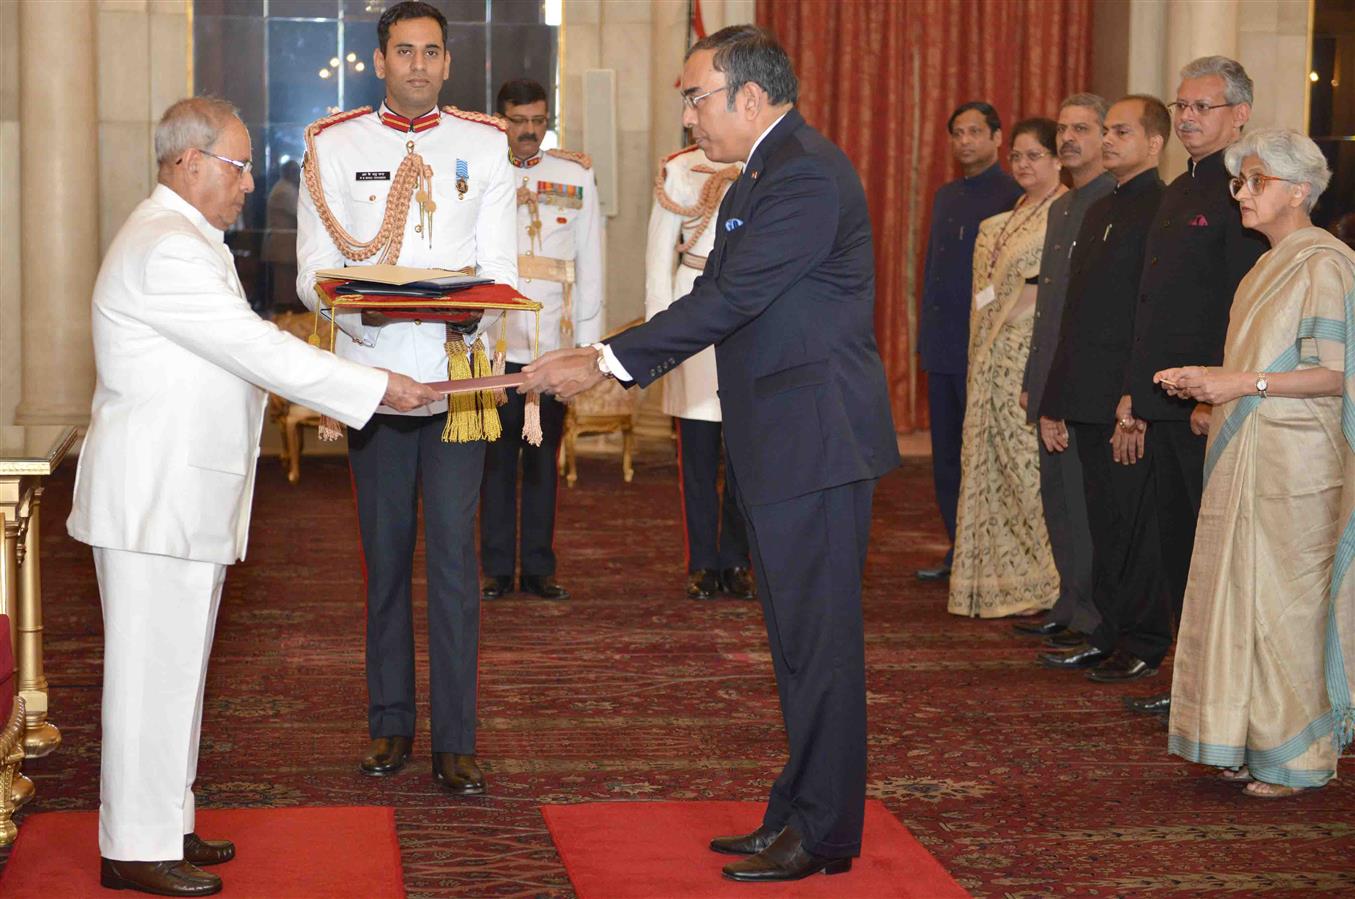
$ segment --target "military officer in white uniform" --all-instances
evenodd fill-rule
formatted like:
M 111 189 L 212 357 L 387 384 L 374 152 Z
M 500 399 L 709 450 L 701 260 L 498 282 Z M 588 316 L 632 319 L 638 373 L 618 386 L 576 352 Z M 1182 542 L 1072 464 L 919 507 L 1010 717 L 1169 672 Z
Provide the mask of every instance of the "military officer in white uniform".
M 754 597 L 746 529 L 734 492 L 726 488 L 722 500 L 717 486 L 723 439 L 714 347 L 708 347 L 664 376 L 663 410 L 677 419 L 688 572 L 687 597 L 702 600 L 715 598 L 721 593 L 745 600 Z M 704 266 L 715 239 L 714 222 L 721 201 L 742 167 L 712 163 L 695 144 L 664 159 L 655 186 L 655 199 L 649 224 L 646 265 L 646 318 L 650 318 L 689 292 Z
M 450 72 L 445 19 L 438 9 L 418 1 L 392 5 L 380 18 L 374 71 L 387 83 L 382 108 L 339 114 L 310 125 L 298 214 L 298 295 L 314 308 L 317 270 L 387 261 L 406 266 L 473 270 L 481 276 L 516 287 L 515 195 L 501 122 L 488 115 L 437 107 L 438 91 Z M 423 500 L 428 588 L 431 730 L 434 778 L 458 795 L 484 793 L 484 779 L 475 759 L 479 598 L 473 529 L 486 441 L 444 442 L 445 400 L 402 415 L 383 407 L 368 425 L 348 433 L 367 584 L 366 650 L 370 749 L 359 768 L 377 777 L 399 771 L 409 756 L 416 720 L 411 581 L 420 494 Z M 449 350 L 464 352 L 454 333 L 438 322 L 365 323 L 361 314 L 339 313 L 339 355 L 406 374 L 424 383 L 449 378 Z M 464 344 L 483 348 L 499 317 L 488 314 Z
M 543 304 L 540 326 L 539 352 L 600 341 L 603 321 L 603 276 L 601 258 L 601 216 L 591 162 L 585 154 L 539 149 L 548 126 L 546 90 L 528 79 L 505 82 L 497 96 L 496 109 L 506 123 L 517 202 L 517 225 L 521 293 Z M 552 600 L 568 599 L 569 592 L 554 580 L 557 562 L 553 546 L 558 474 L 557 460 L 566 408 L 553 396 L 539 397 L 542 444 L 536 447 L 519 438 L 527 397 L 512 391 L 501 411 L 505 437 L 488 447 L 481 498 L 480 536 L 484 599 L 497 599 L 512 590 L 515 568 L 520 564 L 519 588 L 525 593 Z M 534 359 L 535 323 L 527 315 L 507 318 L 507 372 L 515 372 Z M 569 286 L 557 280 L 568 262 L 573 262 L 574 280 Z M 516 527 L 519 463 L 521 467 L 521 527 Z

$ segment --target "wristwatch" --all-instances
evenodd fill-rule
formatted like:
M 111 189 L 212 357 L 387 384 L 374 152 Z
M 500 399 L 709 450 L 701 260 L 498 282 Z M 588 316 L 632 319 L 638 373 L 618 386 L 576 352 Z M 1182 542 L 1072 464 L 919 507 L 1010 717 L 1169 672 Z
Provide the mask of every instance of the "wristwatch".
M 1255 387 L 1260 397 L 1267 398 L 1268 380 L 1264 373 L 1258 373 L 1257 379 L 1255 383 Z
M 591 344 L 591 348 L 595 350 L 596 354 L 596 366 L 598 371 L 605 377 L 615 379 L 615 375 L 610 369 L 608 365 L 602 343 Z

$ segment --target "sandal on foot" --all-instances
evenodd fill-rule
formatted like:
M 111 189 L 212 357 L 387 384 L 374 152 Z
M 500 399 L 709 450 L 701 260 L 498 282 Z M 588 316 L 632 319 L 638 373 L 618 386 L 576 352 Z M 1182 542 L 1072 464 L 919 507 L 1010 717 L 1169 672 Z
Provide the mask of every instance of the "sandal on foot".
M 1264 799 L 1272 799 L 1287 798 L 1305 792 L 1307 788 L 1299 787 L 1292 787 L 1259 781 L 1254 781 L 1245 786 L 1244 793 L 1250 797 Z
M 1255 782 L 1246 766 L 1242 766 L 1237 768 L 1226 768 L 1220 771 L 1217 776 L 1223 781 L 1233 783 L 1241 783 L 1245 784 Z

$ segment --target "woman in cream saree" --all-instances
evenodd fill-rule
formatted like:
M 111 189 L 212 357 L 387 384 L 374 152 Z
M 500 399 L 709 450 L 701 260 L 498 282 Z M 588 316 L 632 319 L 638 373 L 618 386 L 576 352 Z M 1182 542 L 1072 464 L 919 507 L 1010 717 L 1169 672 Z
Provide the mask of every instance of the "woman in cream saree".
M 1251 133 L 1227 152 L 1245 225 L 1265 233 L 1273 245 L 1240 284 L 1232 308 L 1222 369 L 1166 369 L 1154 378 L 1170 392 L 1214 403 L 1205 467 L 1206 483 L 1176 652 L 1168 751 L 1192 761 L 1224 768 L 1223 779 L 1248 783 L 1247 794 L 1268 799 L 1323 785 L 1335 775 L 1339 751 L 1352 737 L 1351 676 L 1355 666 L 1355 511 L 1355 253 L 1329 234 L 1310 225 L 1307 212 L 1327 181 L 1325 162 L 1314 144 L 1299 133 L 1275 129 Z
M 1053 560 L 1040 499 L 1037 434 L 1020 405 L 1019 398 L 1032 335 L 1035 293 L 1050 203 L 1065 190 L 1060 183 L 1053 121 L 1037 118 L 1018 123 L 1013 132 L 1012 173 L 1026 192 L 1013 210 L 982 221 L 974 252 L 975 308 L 971 311 L 967 400 L 961 457 L 962 469 L 948 610 L 957 615 L 991 617 L 1034 613 L 1052 607 L 1059 594 L 1059 579 Z

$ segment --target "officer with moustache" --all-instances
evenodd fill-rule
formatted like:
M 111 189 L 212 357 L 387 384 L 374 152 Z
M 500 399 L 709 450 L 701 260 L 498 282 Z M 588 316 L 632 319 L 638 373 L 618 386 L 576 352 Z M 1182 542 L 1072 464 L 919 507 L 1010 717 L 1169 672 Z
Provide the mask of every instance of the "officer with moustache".
M 298 295 L 314 309 L 317 270 L 383 261 L 420 268 L 468 269 L 497 282 L 517 286 L 515 200 L 502 124 L 489 115 L 437 107 L 438 94 L 450 71 L 444 15 L 426 2 L 403 2 L 390 7 L 380 18 L 373 68 L 387 86 L 380 110 L 360 109 L 315 122 L 306 131 L 308 150 L 298 210 Z M 422 498 L 427 564 L 431 734 L 434 778 L 455 795 L 482 794 L 486 783 L 475 757 L 477 652 L 480 613 L 473 526 L 486 448 L 484 439 L 444 440 L 445 400 L 402 414 L 383 406 L 365 427 L 349 430 L 349 449 L 366 573 L 366 655 L 370 749 L 359 765 L 362 773 L 378 777 L 396 772 L 408 761 L 416 719 L 411 569 Z M 498 319 L 486 317 L 477 332 L 461 337 L 438 323 L 364 321 L 358 313 L 338 313 L 338 355 L 431 382 L 449 378 L 453 353 L 483 353 Z M 468 436 L 448 428 L 450 439 Z
M 516 189 L 520 290 L 524 295 L 543 304 L 539 332 L 532 317 L 516 316 L 506 318 L 506 372 L 517 373 L 539 352 L 590 344 L 601 338 L 603 318 L 602 220 L 590 159 L 584 154 L 560 150 L 540 150 L 548 124 L 546 92 L 538 82 L 521 79 L 504 83 L 497 96 L 496 107 L 507 128 L 512 175 Z M 521 563 L 520 591 L 545 599 L 565 600 L 570 594 L 554 580 L 557 561 L 553 546 L 558 478 L 557 460 L 566 409 L 554 396 L 528 397 L 511 391 L 500 411 L 506 436 L 488 447 L 483 478 L 480 530 L 483 599 L 496 600 L 512 590 L 514 569 Z M 543 442 L 535 447 L 520 437 L 527 402 L 539 402 Z M 555 280 L 571 261 L 575 272 L 572 286 Z M 521 468 L 521 528 L 517 526 L 519 464 Z

